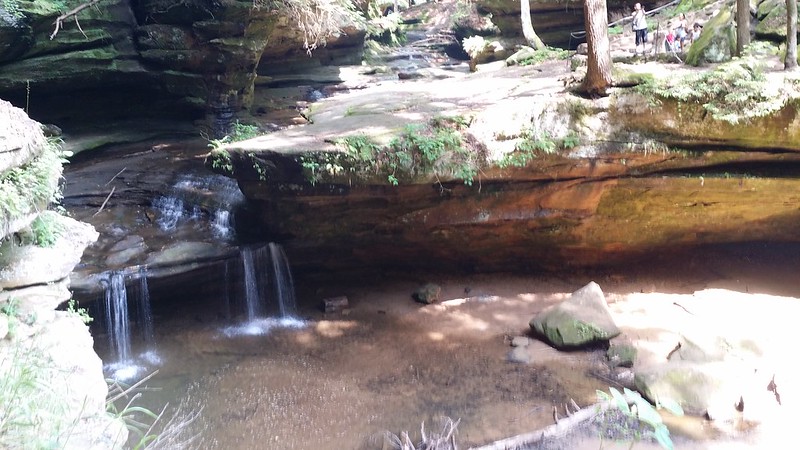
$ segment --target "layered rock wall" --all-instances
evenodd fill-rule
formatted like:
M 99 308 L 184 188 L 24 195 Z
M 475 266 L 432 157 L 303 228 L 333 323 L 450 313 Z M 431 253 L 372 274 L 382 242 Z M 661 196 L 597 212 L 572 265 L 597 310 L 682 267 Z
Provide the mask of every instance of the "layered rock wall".
M 54 446 L 69 449 L 104 449 L 121 448 L 127 437 L 126 426 L 106 413 L 107 388 L 100 359 L 94 351 L 92 338 L 78 311 L 56 311 L 57 307 L 70 299 L 69 274 L 78 263 L 85 248 L 97 239 L 97 233 L 91 226 L 46 210 L 48 205 L 39 198 L 24 200 L 35 195 L 24 190 L 28 178 L 42 178 L 34 187 L 55 198 L 60 176 L 60 160 L 55 160 L 58 170 L 41 170 L 40 160 L 55 150 L 46 141 L 38 124 L 8 103 L 0 101 L 0 116 L 10 120 L 0 122 L 0 144 L 2 148 L 0 163 L 0 271 L 0 380 L 0 395 L 3 399 L 0 411 L 5 420 L 0 425 L 0 448 L 42 448 Z
M 81 2 L 74 1 L 59 9 L 50 2 L 14 2 L 15 10 L 0 8 L 0 98 L 5 98 L 41 120 L 57 122 L 80 120 L 176 115 L 199 117 L 215 108 L 248 108 L 252 101 L 253 85 L 263 54 L 272 62 L 263 67 L 293 59 L 309 59 L 303 48 L 303 37 L 294 21 L 280 15 L 274 7 L 257 8 L 251 0 L 214 1 L 206 0 L 175 1 L 171 0 L 102 0 L 96 6 L 82 10 L 76 17 L 65 20 L 63 26 L 52 39 L 55 17 Z M 330 40 L 317 59 L 326 62 L 352 60 L 349 55 L 361 55 L 364 31 L 350 26 L 340 38 Z M 276 43 L 270 50 L 268 45 L 272 40 Z

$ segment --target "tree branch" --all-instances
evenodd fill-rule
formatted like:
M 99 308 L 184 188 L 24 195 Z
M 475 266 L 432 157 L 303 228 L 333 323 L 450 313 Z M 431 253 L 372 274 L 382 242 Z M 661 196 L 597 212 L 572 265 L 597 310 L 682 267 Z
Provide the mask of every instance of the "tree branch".
M 81 4 L 71 10 L 64 13 L 58 17 L 56 19 L 54 23 L 54 30 L 50 36 L 50 40 L 53 40 L 62 27 L 63 25 L 63 21 L 72 17 L 74 17 L 79 30 L 86 36 L 83 32 L 78 21 L 77 14 L 86 9 L 99 3 L 102 0 L 92 0 Z

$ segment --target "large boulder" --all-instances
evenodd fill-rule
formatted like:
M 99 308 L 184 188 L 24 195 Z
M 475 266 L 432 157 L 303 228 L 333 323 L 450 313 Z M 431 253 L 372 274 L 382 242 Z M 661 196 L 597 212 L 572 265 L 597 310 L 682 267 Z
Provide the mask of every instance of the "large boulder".
M 593 281 L 582 288 L 574 292 L 568 300 L 548 308 L 541 312 L 530 321 L 530 326 L 553 346 L 559 348 L 572 348 L 594 343 L 607 341 L 621 333 L 611 316 L 603 293 L 599 285 Z
M 10 169 L 23 165 L 42 152 L 46 144 L 46 140 L 39 124 L 28 117 L 26 113 L 21 109 L 14 107 L 8 102 L 0 100 L 0 176 Z
M 787 24 L 786 2 L 783 0 L 763 0 L 758 3 L 755 17 L 757 22 L 754 31 L 756 39 L 769 40 L 780 43 L 786 42 Z
M 730 6 L 724 6 L 717 14 L 708 21 L 704 27 L 700 38 L 690 46 L 686 56 L 686 63 L 695 66 L 711 63 L 717 63 L 730 60 L 735 51 L 736 41 L 736 33 L 732 10 Z

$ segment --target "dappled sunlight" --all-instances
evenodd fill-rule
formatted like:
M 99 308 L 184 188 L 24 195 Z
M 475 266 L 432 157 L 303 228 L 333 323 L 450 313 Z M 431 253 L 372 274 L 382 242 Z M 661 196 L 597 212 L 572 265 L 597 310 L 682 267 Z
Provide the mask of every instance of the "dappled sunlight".
M 345 332 L 355 329 L 358 325 L 358 322 L 350 320 L 348 321 L 342 321 L 322 320 L 315 324 L 314 328 L 318 335 L 328 338 L 338 338 L 344 336 Z

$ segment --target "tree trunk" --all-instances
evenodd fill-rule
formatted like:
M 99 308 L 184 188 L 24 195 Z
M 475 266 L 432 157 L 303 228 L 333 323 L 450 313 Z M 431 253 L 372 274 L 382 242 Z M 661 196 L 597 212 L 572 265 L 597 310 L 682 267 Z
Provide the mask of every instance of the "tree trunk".
M 523 34 L 529 46 L 530 46 L 535 50 L 543 49 L 545 46 L 543 42 L 536 33 L 532 25 L 529 0 L 520 0 L 521 14 L 521 21 Z
M 750 42 L 750 5 L 749 0 L 736 0 L 736 6 L 737 10 L 736 19 L 737 33 L 736 56 L 742 57 L 744 49 Z
M 606 0 L 584 0 L 584 15 L 588 53 L 587 72 L 581 89 L 590 95 L 605 95 L 607 88 L 612 84 L 612 62 L 610 52 L 610 45 L 607 31 L 608 23 Z
M 787 26 L 786 57 L 784 63 L 785 70 L 791 70 L 797 68 L 797 5 L 796 0 L 787 0 Z

